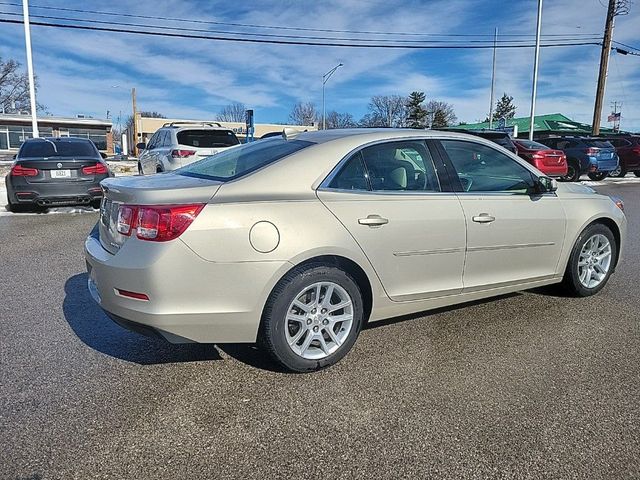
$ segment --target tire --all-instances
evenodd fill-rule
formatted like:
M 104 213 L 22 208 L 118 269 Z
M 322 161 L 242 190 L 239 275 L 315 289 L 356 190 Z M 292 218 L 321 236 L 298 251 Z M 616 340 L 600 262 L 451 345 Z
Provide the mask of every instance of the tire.
M 138 162 L 138 175 L 144 175 L 144 171 L 143 170 L 140 162 Z
M 636 177 L 640 177 L 640 170 L 637 170 L 633 172 Z
M 591 180 L 596 181 L 600 181 L 605 179 L 609 174 L 609 172 L 594 172 L 592 173 L 588 173 L 588 176 Z
M 163 172 L 162 168 L 158 165 L 156 168 L 156 173 L 163 173 Z
M 594 295 L 606 285 L 614 269 L 617 258 L 617 245 L 613 234 L 609 228 L 602 224 L 596 223 L 589 226 L 580 234 L 571 252 L 562 283 L 564 290 L 572 296 L 583 297 Z M 603 278 L 593 278 L 588 270 L 592 259 L 591 254 L 584 251 L 593 252 L 604 245 L 605 239 L 608 244 L 608 262 L 592 269 L 597 274 L 602 275 L 602 269 L 605 269 Z M 592 239 L 597 239 L 597 244 L 589 242 L 596 242 Z M 586 275 L 583 275 L 585 269 L 587 269 Z M 605 246 L 603 253 L 607 251 Z
M 614 177 L 621 178 L 626 176 L 627 172 L 627 171 L 623 166 L 619 164 L 617 168 L 609 173 L 609 177 Z
M 101 203 L 101 199 L 96 199 L 98 200 L 92 200 L 90 203 L 91 208 L 96 209 L 100 209 Z
M 580 170 L 576 163 L 572 162 L 568 162 L 567 167 L 567 174 L 559 179 L 566 182 L 577 182 L 580 177 Z
M 33 209 L 35 207 L 31 205 L 19 204 L 15 204 L 8 200 L 7 205 L 6 207 L 9 212 L 16 213 L 24 213 L 29 211 Z
M 259 343 L 278 364 L 293 372 L 310 372 L 328 367 L 338 362 L 350 351 L 362 328 L 364 307 L 360 289 L 352 277 L 342 269 L 322 264 L 312 264 L 293 269 L 276 285 L 265 306 L 259 336 Z M 330 305 L 334 307 L 347 301 L 351 303 L 330 313 Z M 333 292 L 327 304 L 325 299 L 329 291 Z M 332 317 L 345 318 L 340 321 L 332 321 Z M 316 303 L 318 297 L 321 304 Z M 326 314 L 323 305 L 327 307 Z

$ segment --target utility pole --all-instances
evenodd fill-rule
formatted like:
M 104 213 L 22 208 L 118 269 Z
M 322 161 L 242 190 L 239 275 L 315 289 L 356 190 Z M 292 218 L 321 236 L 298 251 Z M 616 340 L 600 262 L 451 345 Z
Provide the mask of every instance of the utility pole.
M 133 119 L 133 127 L 132 150 L 135 157 L 138 157 L 138 150 L 137 145 L 138 141 L 137 136 L 137 121 L 136 114 L 137 116 L 136 99 L 136 90 L 134 86 L 131 90 L 132 107 Z
M 597 86 L 592 126 L 592 135 L 597 136 L 600 132 L 602 109 L 608 71 L 608 65 L 612 42 L 615 16 L 627 14 L 629 10 L 629 4 L 628 0 L 609 0 L 600 60 L 600 67 Z
M 489 129 L 492 129 L 493 121 L 493 115 L 494 93 L 495 78 L 496 64 L 496 59 L 497 39 L 498 31 L 497 26 L 494 31 L 494 41 L 493 54 L 492 71 L 492 75 L 490 93 L 490 99 L 489 122 Z
M 538 0 L 537 24 L 536 31 L 536 42 L 534 60 L 534 65 L 532 89 L 530 113 L 529 141 L 533 141 L 535 121 L 535 110 L 537 90 L 537 84 L 539 64 L 539 58 L 541 34 L 542 9 L 543 5 L 543 0 Z
M 34 138 L 38 138 L 39 136 L 36 111 L 37 107 L 35 92 L 35 86 L 33 66 L 32 55 L 30 31 L 29 12 L 28 0 L 23 0 L 23 16 L 25 35 L 25 40 L 27 64 L 31 110 L 32 124 L 32 134 Z

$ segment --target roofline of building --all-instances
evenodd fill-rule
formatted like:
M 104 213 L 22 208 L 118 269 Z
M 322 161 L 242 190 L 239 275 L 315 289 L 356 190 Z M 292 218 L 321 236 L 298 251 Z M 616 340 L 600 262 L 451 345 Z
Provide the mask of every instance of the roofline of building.
M 46 125 L 47 124 L 64 124 L 87 125 L 110 127 L 113 125 L 111 120 L 91 118 L 58 117 L 55 116 L 38 116 L 37 119 L 38 124 Z M 0 121 L 9 122 L 31 122 L 31 115 L 15 114 L 0 114 Z

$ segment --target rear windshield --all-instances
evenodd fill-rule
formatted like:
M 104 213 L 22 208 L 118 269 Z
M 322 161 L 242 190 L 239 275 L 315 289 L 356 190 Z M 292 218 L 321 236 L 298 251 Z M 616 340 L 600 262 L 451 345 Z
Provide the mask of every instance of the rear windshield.
M 614 148 L 612 144 L 608 141 L 602 140 L 588 139 L 584 139 L 583 141 L 586 145 L 590 147 L 601 148 Z
M 546 150 L 550 148 L 538 142 L 526 140 L 517 140 L 517 143 L 523 147 L 523 148 L 533 150 L 535 149 Z
M 37 158 L 60 157 L 85 157 L 98 158 L 99 155 L 95 146 L 89 140 L 85 141 L 68 141 L 57 139 L 45 139 L 41 141 L 28 141 L 23 144 L 19 153 L 19 158 Z
M 184 130 L 177 133 L 178 144 L 183 145 L 202 148 L 231 147 L 240 143 L 233 132 L 228 130 Z
M 240 177 L 260 168 L 314 144 L 312 142 L 297 140 L 288 141 L 281 138 L 273 138 L 240 146 L 208 157 L 177 170 L 181 175 L 225 181 Z

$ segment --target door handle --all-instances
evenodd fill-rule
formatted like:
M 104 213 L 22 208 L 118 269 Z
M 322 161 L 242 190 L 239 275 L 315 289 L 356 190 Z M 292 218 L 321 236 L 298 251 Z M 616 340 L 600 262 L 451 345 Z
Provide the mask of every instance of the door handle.
M 477 223 L 490 223 L 494 221 L 495 221 L 495 217 L 490 215 L 486 213 L 482 213 L 477 216 L 472 217 L 472 220 Z
M 389 220 L 378 215 L 369 215 L 365 218 L 358 219 L 358 223 L 362 225 L 366 225 L 372 227 L 378 227 L 389 223 Z

